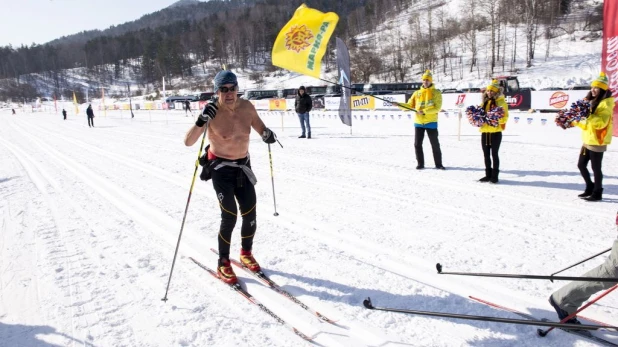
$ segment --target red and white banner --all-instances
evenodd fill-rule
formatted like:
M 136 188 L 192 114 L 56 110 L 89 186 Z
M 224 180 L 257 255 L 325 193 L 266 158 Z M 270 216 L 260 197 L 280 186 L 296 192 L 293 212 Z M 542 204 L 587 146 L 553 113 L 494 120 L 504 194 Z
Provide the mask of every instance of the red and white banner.
M 603 33 L 602 64 L 602 69 L 606 74 L 609 80 L 609 87 L 614 98 L 618 99 L 618 0 L 604 0 Z M 618 136 L 618 107 L 615 107 L 613 117 L 614 126 L 613 129 L 613 136 Z

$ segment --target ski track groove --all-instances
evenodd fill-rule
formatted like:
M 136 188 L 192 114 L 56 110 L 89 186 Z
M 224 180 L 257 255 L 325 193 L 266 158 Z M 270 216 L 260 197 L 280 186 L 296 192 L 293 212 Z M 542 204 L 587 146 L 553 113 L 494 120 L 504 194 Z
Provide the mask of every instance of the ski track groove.
M 88 171 L 79 164 L 75 163 L 70 163 L 71 159 L 65 158 L 61 158 L 65 156 L 57 152 L 55 154 L 44 144 L 28 135 L 20 129 L 24 134 L 32 139 L 39 146 L 41 150 L 48 153 L 52 159 L 55 159 L 55 162 L 60 162 L 64 167 L 70 171 L 74 171 L 74 173 L 84 172 Z M 212 281 L 208 281 L 204 280 L 203 270 L 198 270 L 193 273 L 192 277 L 203 284 L 202 288 L 211 288 Z M 241 316 L 247 312 L 238 307 L 238 302 L 239 298 L 236 298 L 237 294 L 232 294 L 229 301 L 227 299 L 228 306 L 235 309 Z M 282 342 L 281 345 L 286 345 L 285 340 L 281 340 L 278 334 L 272 335 L 274 334 L 270 334 L 270 338 L 276 341 L 278 340 Z M 221 293 L 221 290 L 225 290 L 225 287 L 221 287 L 220 290 L 210 290 L 212 295 L 219 297 Z M 114 188 L 112 183 L 99 182 L 97 183 L 102 183 L 103 189 L 108 188 Z M 170 248 L 159 245 L 161 253 L 169 253 Z M 118 326 L 122 324 L 122 322 L 111 322 L 110 325 L 113 326 Z M 132 343 L 127 345 L 135 346 L 139 345 L 134 339 Z M 161 285 L 160 281 L 158 281 L 151 287 L 157 287 Z M 77 174 L 78 178 L 84 179 L 84 177 Z M 103 312 L 108 314 L 117 310 L 112 311 Z M 141 220 L 145 220 L 148 216 L 144 216 Z M 260 343 L 256 341 L 255 345 L 259 345 Z M 144 237 L 152 236 L 145 234 Z M 130 337 L 133 338 L 133 334 L 130 334 Z M 159 232 L 163 234 L 163 229 Z M 166 264 L 170 261 L 166 259 Z M 175 245 L 175 240 L 172 244 Z M 176 271 L 179 271 L 177 266 Z M 218 282 L 218 280 L 214 279 L 213 280 Z M 115 202 L 109 201 L 113 204 Z M 159 229 L 158 227 L 153 230 Z M 126 213 L 126 210 L 122 211 Z M 265 318 L 266 321 L 269 318 Z M 121 208 L 116 205 L 116 207 Z M 157 214 L 161 214 L 160 212 Z M 198 252 L 194 250 L 194 252 Z M 177 262 L 180 260 L 179 258 Z M 125 264 L 123 267 L 127 265 Z M 260 324 L 259 322 L 256 324 Z
M 564 204 L 552 203 L 543 199 L 530 198 L 516 193 L 502 193 L 494 189 L 482 187 L 479 183 L 472 188 L 451 183 L 443 179 L 433 178 L 428 179 L 425 174 L 421 177 L 411 176 L 415 180 L 422 180 L 437 186 L 470 193 L 476 193 L 480 191 L 506 199 L 535 204 L 548 208 L 555 208 L 570 212 L 584 213 L 601 217 L 607 217 L 604 213 L 588 209 L 584 210 L 572 204 Z M 63 139 L 85 149 L 89 152 L 94 152 L 133 168 L 140 170 L 169 183 L 182 187 L 183 176 L 172 174 L 155 166 L 142 163 L 136 164 L 135 160 L 105 151 L 81 141 L 69 139 Z M 548 233 L 561 238 L 570 237 L 574 241 L 580 243 L 587 243 L 586 239 L 576 239 L 563 233 L 549 229 L 539 229 L 535 226 L 521 221 L 499 217 L 486 216 L 482 224 L 488 224 L 488 220 L 500 225 L 504 223 L 503 228 L 509 231 L 523 236 L 530 237 L 530 233 L 526 231 L 521 231 L 517 226 L 525 225 L 525 229 L 535 231 L 538 238 L 545 238 Z M 471 208 L 464 212 L 459 208 L 424 202 L 421 206 L 414 207 L 429 212 L 440 213 L 449 218 L 453 217 L 479 224 L 478 212 Z M 386 201 L 394 202 L 404 200 L 413 205 L 413 200 L 409 198 L 390 193 L 383 189 L 379 190 L 352 184 L 344 184 L 348 189 L 359 192 L 368 197 L 383 196 Z M 341 168 L 340 172 L 348 172 L 350 165 L 358 165 L 357 170 L 363 170 L 374 175 L 383 175 L 394 178 L 400 178 L 400 175 L 393 174 L 391 169 L 375 170 L 369 163 L 361 164 L 345 162 L 347 164 L 329 163 L 329 166 Z M 301 173 L 296 173 L 289 178 L 294 179 L 305 178 L 305 182 L 309 181 L 314 182 L 319 180 L 331 188 L 344 189 L 339 185 L 333 184 L 316 176 L 308 176 Z M 281 157 L 292 156 L 295 161 L 303 161 L 311 164 L 311 161 L 301 156 L 286 154 Z M 414 169 L 410 167 L 393 166 L 392 169 L 407 171 Z M 48 133 L 60 139 L 60 135 Z M 385 167 L 385 163 L 376 166 Z M 446 208 L 450 213 L 443 212 Z
M 107 199 L 121 211 L 127 213 L 139 223 L 145 224 L 145 229 L 152 230 L 160 230 L 155 236 L 161 236 L 165 233 L 161 228 L 157 226 L 162 224 L 170 226 L 175 223 L 171 219 L 159 217 L 163 214 L 159 211 L 154 211 L 154 208 L 142 202 L 136 197 L 122 191 L 112 183 L 74 161 L 74 160 L 51 148 L 49 144 L 45 144 L 20 128 L 18 131 L 31 139 L 33 143 L 36 143 L 40 150 L 49 154 L 49 158 L 53 159 L 56 163 L 61 163 L 68 171 L 73 173 L 85 183 L 92 185 L 93 188 Z M 292 316 L 292 310 L 289 308 L 285 308 L 288 300 L 284 297 L 278 298 L 274 301 L 278 308 L 273 311 L 278 313 L 282 308 L 288 312 L 288 316 Z M 314 322 L 311 327 L 319 332 L 323 329 L 320 322 Z M 129 203 L 125 204 L 124 201 L 130 201 L 133 208 L 139 211 L 130 212 Z M 167 236 L 169 246 L 175 245 L 175 240 L 171 241 Z M 330 340 L 330 337 L 320 337 L 321 340 Z M 234 302 L 231 306 L 237 305 L 238 297 Z M 330 345 L 339 345 L 334 340 Z M 96 185 L 90 184 L 90 180 L 96 182 Z M 157 223 L 150 221 L 157 218 Z M 193 249 L 192 249 L 193 253 L 200 253 Z M 305 318 L 304 326 L 308 325 Z M 271 291 L 271 290 L 265 287 L 266 291 Z M 281 294 L 274 293 L 277 297 Z M 212 294 L 220 294 L 218 291 Z M 184 248 L 189 247 L 193 247 L 185 245 Z M 264 320 L 269 320 L 266 316 Z M 166 248 L 162 247 L 162 251 Z M 239 294 L 232 294 L 236 296 Z M 180 183 L 172 182 L 176 184 Z
M 79 238 L 79 230 L 70 229 L 61 222 L 57 204 L 51 196 L 50 190 L 46 187 L 51 186 L 54 195 L 62 195 L 62 201 L 72 206 L 71 200 L 66 198 L 57 182 L 50 177 L 45 178 L 31 157 L 20 149 L 2 140 L 5 147 L 9 149 L 24 168 L 33 183 L 44 197 L 51 212 L 54 226 L 49 233 L 39 235 L 46 240 L 46 248 L 52 250 L 50 259 L 60 258 L 68 272 L 67 276 L 69 297 L 70 296 L 71 336 L 77 336 L 75 332 L 76 328 L 81 328 L 93 326 L 98 326 L 93 322 L 89 321 L 84 312 L 94 312 L 94 320 L 100 320 L 97 313 L 102 305 L 96 306 L 87 290 L 80 290 L 80 281 L 74 281 L 74 277 L 83 280 L 88 279 L 94 272 L 90 269 L 94 266 L 83 256 L 83 252 L 77 251 L 77 244 L 83 244 L 75 240 Z M 91 332 L 87 331 L 83 335 L 84 346 L 93 341 L 87 342 Z M 72 211 L 79 213 L 79 209 L 71 206 Z M 103 335 L 101 330 L 97 328 L 99 336 Z M 61 273 L 63 268 L 56 269 Z M 87 246 L 81 250 L 88 250 Z M 72 268 L 79 269 L 73 272 Z M 77 318 L 78 323 L 74 322 Z M 70 343 L 73 345 L 75 341 Z
M 332 182 L 314 175 L 312 176 L 297 172 L 292 175 L 282 174 L 281 176 L 304 182 L 306 184 L 319 184 L 329 191 L 336 190 L 363 196 L 372 199 L 378 199 L 395 205 L 403 203 L 413 206 L 417 210 L 423 210 L 429 214 L 440 215 L 449 218 L 463 220 L 472 224 L 479 224 L 484 225 L 492 223 L 496 225 L 500 225 L 503 230 L 529 238 L 533 235 L 537 238 L 544 239 L 551 237 L 551 236 L 564 239 L 570 239 L 580 244 L 595 245 L 596 243 L 591 242 L 584 238 L 578 238 L 562 233 L 548 229 L 539 229 L 522 221 L 517 221 L 501 217 L 494 217 L 490 215 L 484 215 L 482 221 L 478 215 L 478 211 L 473 209 L 468 209 L 464 211 L 460 208 L 438 204 L 423 200 L 422 204 L 415 203 L 415 199 L 382 190 L 350 183 L 343 183 L 340 181 Z M 527 231 L 523 231 L 515 226 L 523 224 L 527 230 L 535 230 L 534 235 Z
M 131 160 L 121 156 L 115 156 L 105 151 L 76 140 L 66 139 L 63 141 L 67 141 L 76 145 L 86 150 L 87 153 L 92 152 L 103 155 L 113 160 L 122 162 L 124 164 L 134 168 L 142 170 L 146 172 L 163 172 L 163 170 L 145 165 L 136 165 Z M 383 344 L 390 340 L 381 336 L 379 337 L 375 335 L 370 336 L 367 331 L 371 330 L 360 326 L 360 322 L 354 324 L 345 322 L 356 326 L 355 330 L 357 334 L 362 334 L 367 339 L 375 342 L 377 337 Z M 181 186 L 180 177 L 176 179 L 170 179 L 168 175 L 162 175 L 154 174 L 165 181 L 176 185 Z M 340 344 L 332 340 L 328 345 Z M 49 134 L 57 138 L 61 138 L 53 134 Z M 266 294 L 262 291 L 262 295 Z M 323 339 L 328 337 L 322 337 Z
M 481 184 L 475 184 L 478 182 L 473 182 L 469 185 L 456 184 L 451 181 L 434 176 L 428 177 L 428 175 L 410 175 L 405 177 L 408 180 L 420 181 L 445 188 L 470 193 L 485 193 L 505 199 L 532 204 L 551 209 L 558 209 L 579 214 L 585 213 L 585 214 L 603 218 L 607 217 L 606 213 L 597 211 L 593 209 L 582 209 L 581 205 L 552 200 L 543 199 L 532 196 L 510 191 L 507 193 L 494 189 L 491 185 Z M 353 160 L 345 161 L 345 165 L 335 162 L 329 162 L 329 167 L 335 167 L 340 168 L 339 172 L 361 172 L 369 173 L 374 177 L 384 176 L 392 178 L 402 179 L 401 174 L 395 174 L 392 172 L 413 172 L 417 171 L 413 166 L 401 165 L 393 165 L 388 162 L 378 162 L 379 158 L 375 161 L 370 162 L 363 159 L 354 158 Z M 301 156 L 296 154 L 284 153 L 282 158 L 292 158 L 294 162 L 305 162 L 309 164 L 315 164 L 307 158 L 312 156 Z M 372 167 L 379 167 L 383 169 L 377 170 Z M 360 165 L 359 161 L 365 162 Z M 432 170 L 427 168 L 425 171 Z
M 327 241 L 335 238 L 341 240 L 342 249 L 344 253 L 350 253 L 349 248 L 343 248 L 344 245 L 348 246 L 352 244 L 354 249 L 353 254 L 355 255 L 362 255 L 364 262 L 375 266 L 376 258 L 375 253 L 370 246 L 358 241 L 344 237 L 338 233 L 333 228 L 326 224 L 320 223 L 319 227 L 315 228 L 315 222 L 304 221 L 298 222 L 298 220 L 304 219 L 301 213 L 293 213 L 290 215 L 294 216 L 294 223 L 290 217 L 279 217 L 275 218 L 271 217 L 269 219 L 276 225 L 281 223 L 288 227 L 288 229 L 299 232 L 298 227 L 299 224 L 303 225 L 305 230 L 308 228 L 317 231 L 321 235 L 316 235 L 313 233 L 303 233 L 303 236 L 313 238 L 319 241 Z M 442 289 L 441 286 L 444 285 L 449 288 L 452 288 L 452 283 L 442 283 L 444 282 L 449 282 L 445 280 L 437 280 L 428 276 L 420 276 L 421 280 L 417 279 L 419 273 L 423 273 L 425 271 L 420 269 L 414 270 L 415 266 L 411 264 L 403 265 L 398 261 L 392 259 L 390 254 L 383 254 L 379 256 L 387 258 L 383 261 L 381 260 L 380 266 L 400 275 L 405 276 L 411 280 L 416 281 L 453 294 L 460 295 L 447 290 Z M 188 275 L 191 275 L 213 294 L 217 295 L 218 299 L 222 297 L 220 294 L 220 290 L 211 289 L 211 286 L 208 285 L 217 280 L 212 278 L 211 281 L 204 280 L 203 270 L 196 269 L 198 270 L 190 270 Z M 66 164 L 72 161 L 67 157 L 61 158 L 62 154 L 57 151 L 57 155 L 48 150 L 47 153 L 52 154 L 52 158 L 61 159 L 63 165 L 72 171 L 86 171 L 82 165 L 78 164 L 73 161 L 72 164 Z M 372 190 L 370 192 L 363 195 L 370 197 L 378 197 L 383 200 L 391 201 L 396 198 L 389 194 L 380 195 L 380 191 Z M 237 294 L 233 293 L 228 296 L 228 305 L 240 312 L 244 312 L 242 310 L 237 308 Z M 362 192 L 368 188 L 357 185 L 346 185 L 345 191 L 357 193 Z M 132 214 L 136 213 L 141 214 L 141 218 L 136 218 L 138 223 L 144 219 L 154 216 L 143 211 L 149 210 L 144 208 L 139 211 Z M 311 183 L 315 183 L 316 177 L 312 176 L 304 175 L 299 180 Z M 103 183 L 103 190 L 114 186 L 115 185 L 108 180 L 103 179 L 98 183 Z M 324 180 L 318 183 L 331 189 L 339 187 Z M 181 259 L 186 260 L 183 256 L 182 258 L 177 260 L 177 267 L 176 271 L 185 272 L 187 265 L 180 267 L 178 263 Z M 445 215 L 449 217 L 458 216 L 459 211 L 451 211 Z M 174 179 L 167 178 L 171 184 L 182 185 L 182 184 Z M 45 144 L 36 140 L 41 150 L 45 151 Z M 128 213 L 121 207 L 110 200 L 114 206 L 125 213 Z M 450 184 L 446 184 L 446 187 L 456 188 L 462 191 L 461 187 Z M 433 206 L 433 209 L 427 209 L 432 212 L 435 213 L 440 210 Z M 389 343 L 388 338 L 383 338 L 384 344 Z M 113 157 L 108 154 L 107 156 L 112 159 L 119 160 L 115 157 Z M 160 246 L 162 251 L 167 251 L 168 249 Z M 287 219 L 287 222 L 280 223 L 282 219 Z M 282 297 L 280 300 L 284 301 L 288 299 Z M 130 159 L 124 158 L 122 160 L 132 161 Z M 565 205 L 564 207 L 568 210 L 570 207 Z M 278 305 L 280 309 L 285 305 Z M 245 280 L 252 285 L 250 280 Z M 471 293 L 467 292 L 463 294 L 468 295 Z M 184 244 L 181 248 L 187 248 Z M 99 154 L 106 155 L 102 152 L 99 152 Z M 279 294 L 273 293 L 274 295 L 279 296 Z M 266 300 L 259 300 L 266 303 Z M 427 177 L 423 177 L 422 179 L 427 179 Z M 550 207 L 556 207 L 554 204 Z M 152 213 L 161 213 L 156 211 Z M 421 259 L 419 263 L 424 262 Z M 412 203 L 411 199 L 407 200 Z M 509 198 L 509 196 L 505 196 L 505 198 Z M 160 237 L 163 235 L 155 235 Z M 94 148 L 96 148 L 89 145 L 86 145 Z M 81 146 L 83 148 L 89 149 L 88 148 Z M 285 309 L 287 310 L 291 311 L 291 309 Z M 143 167 L 142 170 L 146 171 Z M 151 230 L 153 229 L 147 228 L 145 228 Z M 175 245 L 175 239 L 173 243 Z M 349 256 L 353 258 L 353 255 Z M 106 196 L 105 198 L 109 200 Z M 279 302 L 279 300 L 274 301 Z

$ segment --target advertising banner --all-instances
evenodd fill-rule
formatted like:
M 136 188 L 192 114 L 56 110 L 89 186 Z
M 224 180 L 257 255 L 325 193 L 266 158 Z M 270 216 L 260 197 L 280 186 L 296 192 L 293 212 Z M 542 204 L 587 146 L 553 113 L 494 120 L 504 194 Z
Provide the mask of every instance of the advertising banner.
M 614 0 L 604 0 L 603 27 L 602 61 L 602 70 L 607 76 L 609 80 L 609 88 L 615 98 L 618 94 L 618 1 Z M 613 136 L 618 136 L 618 107 L 615 107 L 613 117 Z
M 553 110 L 557 111 L 561 109 L 566 109 L 570 108 L 571 104 L 584 98 L 588 92 L 587 90 L 562 90 L 558 91 L 531 91 L 532 99 L 531 108 L 535 110 Z
M 375 109 L 375 98 L 371 96 L 367 95 L 364 95 L 360 96 L 352 96 L 352 109 L 354 110 L 358 110 L 362 109 L 367 110 L 371 110 Z
M 282 111 L 286 110 L 286 99 L 270 99 L 269 102 L 269 110 L 275 110 Z

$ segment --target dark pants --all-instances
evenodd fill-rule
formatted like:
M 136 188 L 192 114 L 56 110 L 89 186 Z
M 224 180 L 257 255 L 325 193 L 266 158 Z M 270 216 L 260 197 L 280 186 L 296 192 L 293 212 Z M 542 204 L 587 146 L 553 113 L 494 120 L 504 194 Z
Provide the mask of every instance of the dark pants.
M 90 128 L 90 126 L 94 127 L 93 119 L 94 117 L 89 116 L 87 117 L 88 119 L 88 124 Z
M 492 170 L 492 159 L 493 161 L 493 170 L 499 170 L 500 163 L 499 154 L 498 154 L 502 138 L 502 132 L 496 132 L 494 133 L 482 133 L 481 139 L 485 165 L 486 170 Z
M 438 139 L 438 129 L 430 129 L 419 127 L 415 127 L 415 140 L 414 144 L 415 148 L 417 162 L 419 166 L 424 166 L 424 162 L 423 143 L 425 131 L 426 131 L 430 141 L 433 153 L 434 163 L 436 167 L 442 167 L 442 159 L 439 140 Z
M 603 173 L 602 172 L 602 164 L 603 156 L 604 152 L 594 152 L 582 147 L 580 153 L 578 163 L 578 167 L 587 187 L 594 187 L 593 191 L 600 191 L 602 188 Z M 594 178 L 594 182 L 592 182 L 590 173 L 587 168 L 588 162 L 591 162 L 591 167 L 593 172 Z
M 231 238 L 238 216 L 237 201 L 239 206 L 242 219 L 241 236 L 241 244 L 243 249 L 249 251 L 252 249 L 253 240 L 256 230 L 256 193 L 253 185 L 248 179 L 241 168 L 223 166 L 217 170 L 212 170 L 212 182 L 219 201 L 221 212 L 221 220 L 218 244 L 220 258 L 225 258 L 229 259 Z

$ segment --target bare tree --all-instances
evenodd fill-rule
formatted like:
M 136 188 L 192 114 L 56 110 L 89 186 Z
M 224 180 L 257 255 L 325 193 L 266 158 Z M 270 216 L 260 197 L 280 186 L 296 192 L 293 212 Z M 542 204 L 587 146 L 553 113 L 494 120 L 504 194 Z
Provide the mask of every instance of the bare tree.
M 490 74 L 493 74 L 496 63 L 496 31 L 499 30 L 498 15 L 498 9 L 499 5 L 496 1 L 492 0 L 481 0 L 480 4 L 481 10 L 487 17 L 489 19 L 491 35 L 490 41 L 491 49 L 491 55 L 487 58 L 489 58 L 489 70 Z
M 351 60 L 350 62 L 351 66 L 352 80 L 364 82 L 369 82 L 370 77 L 380 71 L 382 67 L 382 61 L 378 54 L 372 49 L 365 47 L 361 47 L 350 56 Z
M 465 13 L 464 17 L 462 19 L 462 38 L 463 40 L 470 50 L 471 54 L 470 65 L 469 72 L 472 73 L 474 68 L 477 63 L 478 47 L 477 37 L 478 25 L 477 18 L 478 14 L 477 1 L 475 0 L 466 0 L 463 5 Z
M 523 6 L 523 11 L 525 27 L 526 43 L 526 67 L 532 67 L 532 61 L 534 58 L 536 39 L 536 35 L 538 27 L 538 12 L 541 0 L 522 0 L 521 3 Z

